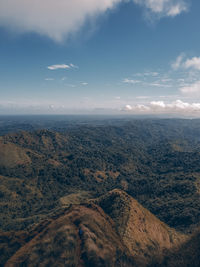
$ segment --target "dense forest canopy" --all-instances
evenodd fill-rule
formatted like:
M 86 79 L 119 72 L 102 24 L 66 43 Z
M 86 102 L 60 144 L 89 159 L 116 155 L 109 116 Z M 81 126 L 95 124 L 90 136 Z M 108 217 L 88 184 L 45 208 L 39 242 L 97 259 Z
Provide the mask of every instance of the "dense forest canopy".
M 70 266 L 76 266 L 83 261 L 86 266 L 177 266 L 187 264 L 192 259 L 194 266 L 198 266 L 199 229 L 195 235 L 200 223 L 200 120 L 136 118 L 127 117 L 113 118 L 115 117 L 53 116 L 9 116 L 0 118 L 0 247 L 1 261 L 0 266 L 9 266 L 18 262 L 32 266 L 33 259 L 39 264 L 46 262 Z M 79 232 L 80 228 L 88 233 L 82 242 Z M 195 234 L 189 238 L 190 232 Z M 57 256 L 66 253 L 63 257 Z M 110 244 L 108 249 L 106 244 Z
M 105 118 L 85 117 L 69 118 L 61 117 L 57 118 L 48 117 L 20 118 L 21 122 L 14 117 L 7 120 L 1 119 L 1 132 L 2 136 L 0 140 L 1 149 L 0 172 L 1 177 L 0 181 L 1 193 L 0 197 L 1 205 L 1 219 L 0 223 L 2 230 L 21 229 L 38 220 L 51 210 L 55 210 L 60 207 L 60 199 L 66 195 L 80 191 L 86 191 L 95 196 L 99 196 L 115 188 L 123 189 L 170 226 L 182 231 L 188 231 L 197 226 L 200 220 L 200 204 L 199 200 L 200 184 L 200 120 L 160 119 Z

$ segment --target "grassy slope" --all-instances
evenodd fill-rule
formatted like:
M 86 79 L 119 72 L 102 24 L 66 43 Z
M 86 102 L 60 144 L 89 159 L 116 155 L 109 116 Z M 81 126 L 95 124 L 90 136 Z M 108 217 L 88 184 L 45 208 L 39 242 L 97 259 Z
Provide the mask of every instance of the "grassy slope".
M 24 240 L 21 236 L 21 248 L 10 258 L 5 266 L 18 266 L 16 264 L 32 266 L 43 266 L 43 264 L 54 266 L 60 265 L 63 266 L 114 266 L 145 266 L 155 253 L 162 255 L 164 249 L 174 248 L 179 244 L 186 238 L 160 221 L 152 214 L 141 206 L 138 202 L 124 192 L 119 190 L 114 190 L 96 200 L 90 200 L 90 203 L 72 205 L 65 211 L 46 222 L 38 225 L 36 229 L 30 231 L 30 238 L 25 233 L 24 235 L 29 242 L 23 245 Z M 80 237 L 79 233 L 79 228 L 84 232 Z M 14 237 L 12 238 L 19 242 L 18 238 Z M 98 206 L 94 202 L 99 204 Z
M 135 255 L 142 255 L 150 259 L 154 254 L 162 254 L 164 250 L 169 249 L 172 247 L 176 246 L 185 240 L 185 236 L 177 232 L 162 222 L 146 209 L 139 204 L 138 202 L 123 191 L 119 190 L 114 190 L 101 197 L 96 201 L 103 209 L 114 221 L 118 232 L 122 238 L 124 242 L 131 252 Z
M 88 205 L 77 205 L 70 208 L 67 213 L 54 220 L 28 243 L 19 249 L 16 253 L 4 266 L 17 266 L 15 264 L 33 266 L 42 266 L 46 265 L 57 266 L 110 266 L 108 267 L 117 266 L 134 266 L 134 262 L 129 252 L 113 229 L 113 223 L 109 218 L 98 206 L 92 205 L 86 206 Z M 81 228 L 83 232 L 82 236 L 79 235 L 79 229 Z

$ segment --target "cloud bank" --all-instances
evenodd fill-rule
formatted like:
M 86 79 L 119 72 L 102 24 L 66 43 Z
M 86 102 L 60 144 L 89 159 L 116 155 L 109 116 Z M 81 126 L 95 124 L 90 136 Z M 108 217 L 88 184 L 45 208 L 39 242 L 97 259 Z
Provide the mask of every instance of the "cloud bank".
M 166 103 L 163 101 L 151 101 L 150 103 L 143 105 L 139 104 L 131 106 L 129 104 L 125 106 L 122 110 L 127 112 L 138 113 L 182 113 L 194 113 L 198 112 L 200 115 L 200 103 L 190 103 L 184 102 L 180 100 L 177 100 L 171 103 Z
M 18 31 L 19 32 L 33 32 L 50 37 L 56 41 L 61 41 L 66 37 L 73 33 L 78 31 L 84 23 L 87 18 L 95 17 L 102 13 L 106 12 L 108 9 L 112 9 L 115 5 L 121 2 L 126 2 L 127 0 L 53 0 L 0 0 L 0 26 L 7 27 Z M 173 17 L 187 10 L 185 0 L 129 0 L 134 2 L 134 3 L 143 7 L 150 12 L 155 14 L 161 17 L 166 16 Z

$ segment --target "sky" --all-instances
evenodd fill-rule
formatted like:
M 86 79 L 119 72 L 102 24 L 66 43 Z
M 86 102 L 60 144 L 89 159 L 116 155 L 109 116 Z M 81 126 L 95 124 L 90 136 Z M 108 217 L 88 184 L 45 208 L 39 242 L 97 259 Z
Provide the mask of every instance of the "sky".
M 200 34 L 199 30 L 200 22 L 200 1 L 195 0 L 65 0 L 0 0 L 0 114 L 94 114 L 98 113 L 119 114 L 175 114 L 200 116 Z

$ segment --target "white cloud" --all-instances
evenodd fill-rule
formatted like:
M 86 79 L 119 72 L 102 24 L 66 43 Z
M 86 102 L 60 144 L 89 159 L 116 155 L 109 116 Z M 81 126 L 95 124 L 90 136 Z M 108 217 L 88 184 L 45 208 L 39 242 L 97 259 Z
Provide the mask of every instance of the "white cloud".
M 53 65 L 46 67 L 50 70 L 64 69 L 68 69 L 72 68 L 68 65 L 64 64 L 55 64 L 57 65 Z
M 132 105 L 134 106 L 129 105 L 125 105 L 125 107 L 121 109 L 122 111 L 133 112 L 147 112 L 151 109 L 147 106 L 142 104 L 138 104 L 136 105 Z
M 126 111 L 131 111 L 133 109 L 131 105 L 127 104 L 124 108 L 123 110 Z
M 200 82 L 199 78 L 200 64 L 200 57 L 185 58 L 185 56 L 182 52 L 177 58 L 173 64 L 171 65 L 174 70 L 181 70 L 182 74 L 184 73 L 184 77 L 177 78 L 176 81 L 177 85 L 179 88 L 179 90 L 183 95 L 188 96 L 192 96 L 197 97 L 195 96 L 200 96 Z
M 164 102 L 162 101 L 153 101 L 150 103 L 152 107 L 159 108 L 165 108 L 166 106 Z
M 146 112 L 150 110 L 151 109 L 147 106 L 142 104 L 137 104 L 135 108 L 141 111 L 145 111 Z
M 0 17 L 0 26 L 7 26 L 18 30 L 21 32 L 34 32 L 38 33 L 42 35 L 46 35 L 53 39 L 57 41 L 61 41 L 64 37 L 79 30 L 79 29 L 87 18 L 97 15 L 103 12 L 112 7 L 121 0 L 72 0 L 41 0 L 1 0 Z
M 200 93 L 200 81 L 198 81 L 194 83 L 187 86 L 185 86 L 181 88 L 180 89 L 181 92 L 186 95 L 196 96 L 198 95 L 199 97 Z
M 122 109 L 123 111 L 139 113 L 143 112 L 144 113 L 182 113 L 180 114 L 185 113 L 187 114 L 197 112 L 200 114 L 200 103 L 190 103 L 184 102 L 181 100 L 177 100 L 170 103 L 166 103 L 163 101 L 152 101 L 149 103 L 145 105 L 136 105 L 130 106 L 132 105 L 127 105 Z
M 60 1 L 52 0 L 0 0 L 1 5 L 0 12 L 0 26 L 8 27 L 16 30 L 20 32 L 35 32 L 41 35 L 45 35 L 57 41 L 62 41 L 64 37 L 69 37 L 70 34 L 77 32 L 88 18 L 92 18 L 114 7 L 117 3 L 125 1 L 127 0 L 58 0 Z M 131 0 L 136 4 L 138 4 L 144 7 L 152 13 L 159 15 L 159 17 L 168 16 L 173 17 L 188 9 L 184 0 Z
M 73 69 L 78 69 L 79 67 L 73 64 L 68 64 L 70 65 L 64 64 L 54 64 L 56 65 L 51 65 L 47 67 L 49 70 L 53 70 L 64 69 L 70 69 L 75 68 Z
M 180 54 L 172 64 L 172 66 L 171 64 L 172 69 L 177 70 L 182 68 L 183 69 L 190 69 L 200 71 L 200 57 L 193 57 L 189 59 L 186 59 L 184 60 L 185 55 L 183 53 L 181 54 Z
M 192 68 L 198 70 L 200 70 L 200 57 L 194 57 L 190 59 L 187 59 L 184 64 L 184 67 L 187 69 Z
M 187 11 L 188 8 L 186 4 L 186 1 L 182 0 L 133 0 L 135 3 L 145 7 L 147 10 L 155 14 L 156 14 L 160 17 L 173 17 L 178 15 L 185 11 Z
M 135 80 L 126 78 L 123 80 L 123 83 L 132 84 L 136 84 L 141 82 L 139 80 Z
M 152 108 L 157 108 L 161 111 L 164 110 L 170 112 L 180 112 L 185 111 L 187 112 L 200 111 L 200 103 L 190 103 L 184 102 L 180 100 L 176 100 L 176 101 L 167 104 L 162 101 L 155 101 L 150 103 Z
M 187 10 L 187 8 L 185 4 L 183 3 L 179 3 L 175 5 L 170 7 L 167 13 L 167 15 L 173 17 L 178 15 L 182 13 L 182 12 Z
M 86 86 L 89 84 L 86 82 L 82 82 L 81 85 Z

